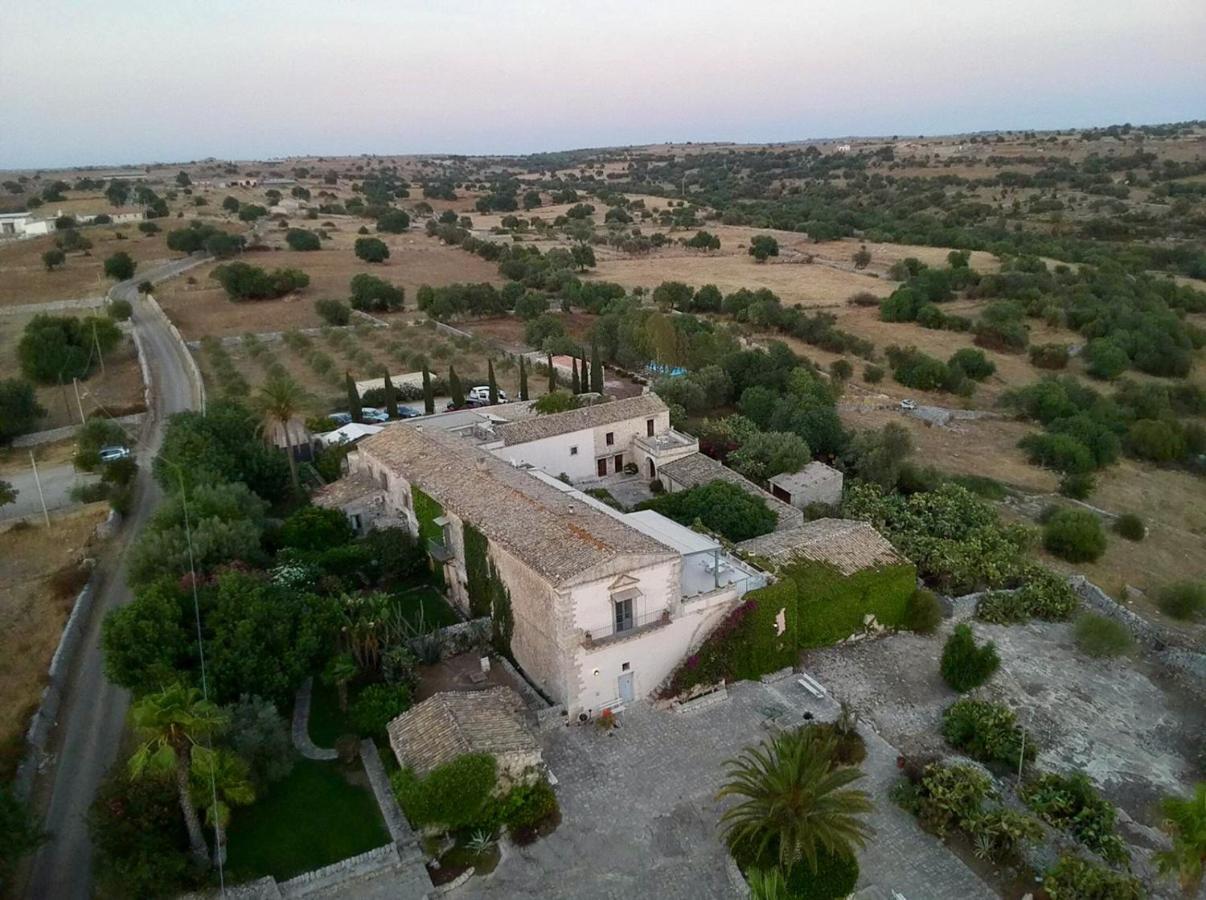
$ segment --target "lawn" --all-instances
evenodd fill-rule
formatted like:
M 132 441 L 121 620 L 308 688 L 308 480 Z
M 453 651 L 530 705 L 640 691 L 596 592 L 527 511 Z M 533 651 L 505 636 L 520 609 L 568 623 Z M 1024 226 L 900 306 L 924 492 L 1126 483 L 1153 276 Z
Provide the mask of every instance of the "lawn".
M 309 724 L 309 732 L 311 739 L 317 746 L 325 748 L 333 747 L 339 737 L 354 732 L 354 728 L 348 723 L 346 714 L 341 711 L 338 704 L 338 689 L 321 679 L 316 679 L 313 684 Z
M 433 585 L 419 585 L 398 594 L 404 616 L 413 627 L 428 631 L 433 627 L 440 628 L 458 623 L 460 619 L 444 597 Z
M 264 798 L 250 807 L 235 812 L 228 834 L 228 870 L 232 878 L 246 880 L 268 875 L 283 880 L 389 843 L 389 836 L 372 793 L 368 788 L 351 783 L 338 763 L 299 760 L 290 776 L 274 785 Z

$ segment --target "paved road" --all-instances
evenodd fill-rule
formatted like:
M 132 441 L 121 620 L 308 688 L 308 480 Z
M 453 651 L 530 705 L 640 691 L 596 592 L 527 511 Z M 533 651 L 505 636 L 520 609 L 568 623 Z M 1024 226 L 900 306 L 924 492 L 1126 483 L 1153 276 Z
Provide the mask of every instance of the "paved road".
M 128 544 L 123 542 L 102 565 L 102 576 L 92 618 L 66 690 L 51 743 L 51 760 L 35 784 L 35 801 L 46 810 L 45 828 L 53 835 L 34 858 L 23 896 L 31 898 L 85 899 L 91 896 L 91 848 L 86 819 L 98 786 L 115 759 L 122 737 L 129 699 L 125 691 L 109 683 L 103 675 L 99 628 L 106 612 L 130 598 L 125 581 L 125 557 Z M 152 381 L 151 403 L 137 450 L 139 458 L 149 464 L 162 441 L 164 421 L 170 414 L 193 407 L 195 395 L 183 354 L 164 323 L 137 294 L 138 281 L 169 279 L 198 262 L 187 258 L 140 272 L 136 279 L 116 285 L 112 295 L 134 303 L 133 323 L 143 341 Z M 163 496 L 145 464 L 140 469 L 136 499 L 124 533 L 127 538 L 137 533 Z
M 76 472 L 73 465 L 69 463 L 51 467 L 39 466 L 38 471 L 47 508 L 52 511 L 75 504 L 68 495 L 71 488 L 78 482 L 96 481 L 99 476 Z M 21 471 L 0 475 L 0 479 L 9 482 L 18 492 L 15 503 L 0 508 L 0 521 L 31 516 L 41 516 L 42 509 L 32 468 L 27 468 Z

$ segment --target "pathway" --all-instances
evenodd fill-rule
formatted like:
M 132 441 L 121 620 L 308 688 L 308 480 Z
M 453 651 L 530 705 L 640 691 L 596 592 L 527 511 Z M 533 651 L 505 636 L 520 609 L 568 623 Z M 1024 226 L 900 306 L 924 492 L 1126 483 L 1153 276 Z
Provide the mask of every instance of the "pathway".
M 307 678 L 297 692 L 292 716 L 292 741 L 294 746 L 303 757 L 311 760 L 328 761 L 336 759 L 338 755 L 334 748 L 319 748 L 310 737 L 308 727 L 312 693 L 312 678 Z

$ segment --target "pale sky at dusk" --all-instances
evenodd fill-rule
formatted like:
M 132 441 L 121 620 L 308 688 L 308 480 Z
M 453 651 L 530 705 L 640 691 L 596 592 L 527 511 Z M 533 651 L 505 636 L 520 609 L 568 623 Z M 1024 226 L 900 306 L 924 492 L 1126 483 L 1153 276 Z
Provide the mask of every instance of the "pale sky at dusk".
M 932 134 L 981 130 L 1164 122 L 1206 117 L 1206 2 L 1202 0 L 963 0 L 736 2 L 659 0 L 583 3 L 510 0 L 444 2 L 123 0 L 119 3 L 7 0 L 0 18 L 0 168 L 193 160 L 208 157 L 254 159 L 286 155 L 426 152 L 505 153 L 668 141 L 773 141 L 853 135 Z

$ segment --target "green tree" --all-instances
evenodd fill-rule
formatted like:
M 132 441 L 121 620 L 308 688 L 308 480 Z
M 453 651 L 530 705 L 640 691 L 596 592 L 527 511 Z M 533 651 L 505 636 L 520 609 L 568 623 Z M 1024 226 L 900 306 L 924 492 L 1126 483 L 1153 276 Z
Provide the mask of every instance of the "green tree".
M 741 488 L 728 482 L 718 480 L 686 491 L 665 494 L 640 504 L 641 509 L 653 509 L 684 525 L 690 526 L 697 522 L 734 542 L 745 540 L 773 531 L 778 519 L 761 497 L 751 495 Z
M 524 355 L 520 355 L 519 360 L 519 399 L 522 401 L 528 401 L 529 397 L 527 373 Z
M 205 810 L 205 822 L 214 829 L 219 855 L 226 843 L 225 832 L 229 822 L 232 807 L 250 805 L 256 798 L 255 787 L 251 779 L 249 765 L 237 755 L 225 749 L 212 749 L 197 747 L 194 751 L 191 764 L 192 792 L 194 804 Z
M 728 458 L 728 464 L 747 478 L 756 481 L 764 481 L 781 473 L 798 471 L 811 461 L 811 452 L 804 440 L 794 433 L 786 432 L 759 432 L 750 435 Z
M 308 398 L 303 388 L 290 375 L 283 373 L 272 373 L 260 387 L 253 401 L 254 408 L 262 418 L 269 434 L 279 429 L 285 440 L 285 453 L 295 494 L 301 491 L 294 454 L 295 445 L 293 430 L 293 422 L 301 413 Z
M 97 364 L 97 352 L 104 354 L 114 349 L 121 340 L 121 331 L 108 316 L 96 316 L 80 319 L 73 316 L 58 316 L 41 314 L 32 318 L 26 325 L 17 349 L 23 373 L 32 380 L 46 384 L 69 382 L 73 377 L 86 378 Z M 4 430 L 4 425 L 0 423 L 0 431 Z
M 589 268 L 594 268 L 596 265 L 596 258 L 592 247 L 587 244 L 577 244 L 571 249 L 572 259 L 575 267 L 580 271 L 584 271 Z
M 499 399 L 498 394 L 498 389 L 492 360 L 488 358 L 488 381 L 489 403 L 492 406 L 497 404 Z
M 182 596 L 178 579 L 166 578 L 139 590 L 133 600 L 110 611 L 103 620 L 101 641 L 105 674 L 108 679 L 139 697 L 180 679 L 179 669 L 186 667 L 196 638 L 186 627 L 183 616 Z
M 592 338 L 591 349 L 590 374 L 590 390 L 595 393 L 602 394 L 604 390 L 604 385 L 603 366 L 600 358 L 597 338 Z
M 63 266 L 66 260 L 66 255 L 62 249 L 52 248 L 43 253 L 41 258 L 47 272 L 51 272 L 56 268 Z
M 434 413 L 434 392 L 430 372 L 427 363 L 424 362 L 422 368 L 422 375 L 424 406 L 425 414 L 430 415 Z
M 401 210 L 392 210 L 378 218 L 376 226 L 378 232 L 393 233 L 403 233 L 409 229 L 410 219 L 408 214 Z
M 451 401 L 454 408 L 462 408 L 465 404 L 465 399 L 464 390 L 460 379 L 456 372 L 454 367 L 450 366 L 449 370 L 448 383 Z
M 733 797 L 739 801 L 720 817 L 730 848 L 747 848 L 755 859 L 767 853 L 776 853 L 782 871 L 803 860 L 815 874 L 821 853 L 848 857 L 864 846 L 873 833 L 862 817 L 873 809 L 867 792 L 849 787 L 864 775 L 855 768 L 834 765 L 835 738 L 808 728 L 778 736 L 746 750 L 726 766 L 726 781 L 718 793 L 718 799 Z
M 323 677 L 326 683 L 334 685 L 337 690 L 338 701 L 341 712 L 347 713 L 348 707 L 348 686 L 360 673 L 360 669 L 354 657 L 348 653 L 339 653 L 331 658 L 324 670 Z
M 237 213 L 240 207 L 240 203 L 237 198 L 230 196 L 226 196 L 223 200 L 221 206 L 226 212 Z
M 124 281 L 133 277 L 136 269 L 136 263 L 130 255 L 123 251 L 118 251 L 107 258 L 104 262 L 104 275 L 116 281 Z
M 865 430 L 856 434 L 849 447 L 847 457 L 862 480 L 874 483 L 889 491 L 896 489 L 902 471 L 913 451 L 913 444 L 910 432 L 904 427 L 896 423 L 889 423 L 878 431 Z
M 866 268 L 870 263 L 873 256 L 864 243 L 859 249 L 852 254 L 852 259 L 855 269 L 861 270 Z
M 532 408 L 539 414 L 554 414 L 578 408 L 579 404 L 578 398 L 567 390 L 555 390 L 545 394 L 536 400 Z
M 1091 562 L 1099 558 L 1106 550 L 1106 537 L 1099 519 L 1092 513 L 1084 510 L 1062 509 L 1055 513 L 1045 524 L 1043 530 L 1043 544 L 1046 549 L 1057 556 L 1070 562 Z
M 351 371 L 345 371 L 345 383 L 346 395 L 349 407 L 349 414 L 353 422 L 358 423 L 363 423 L 363 408 L 361 398 L 355 381 L 350 372 Z
M 359 259 L 371 263 L 382 263 L 390 257 L 389 247 L 380 239 L 368 237 L 356 239 L 354 246 L 354 253 Z
M 315 301 L 315 310 L 322 320 L 331 326 L 343 326 L 348 324 L 350 320 L 350 308 L 340 300 L 325 298 Z
M 767 258 L 779 255 L 779 245 L 777 240 L 773 236 L 767 235 L 757 235 L 752 238 L 748 251 L 748 254 L 754 257 L 757 262 L 761 263 L 765 262 Z
M 38 403 L 33 386 L 27 381 L 14 378 L 0 380 L 0 445 L 6 445 L 19 435 L 32 431 L 38 419 L 47 413 Z
M 18 492 L 9 481 L 0 480 L 0 507 L 14 503 L 18 495 Z
M 1154 857 L 1161 873 L 1176 874 L 1184 890 L 1188 893 L 1201 883 L 1206 862 L 1206 782 L 1198 782 L 1191 797 L 1185 798 L 1173 796 L 1165 797 L 1161 802 L 1161 811 L 1164 817 L 1162 828 L 1171 837 L 1173 844 L 1172 849 L 1158 852 Z
M 321 240 L 318 234 L 310 230 L 297 228 L 291 228 L 286 231 L 285 241 L 291 250 L 302 252 L 313 252 L 321 249 Z
M 7 881 L 19 859 L 36 849 L 48 837 L 41 830 L 26 805 L 15 797 L 9 788 L 0 785 L 0 879 Z
M 130 186 L 128 182 L 122 180 L 114 179 L 110 182 L 104 194 L 112 206 L 119 207 L 126 204 L 130 195 Z
M 399 418 L 399 412 L 397 400 L 397 392 L 387 371 L 384 377 L 385 410 L 390 419 L 395 420 Z
M 209 864 L 207 847 L 191 792 L 191 766 L 194 747 L 221 729 L 227 718 L 216 705 L 203 699 L 200 691 L 177 683 L 142 698 L 131 706 L 131 719 L 140 745 L 128 762 L 130 777 L 135 780 L 150 776 L 173 774 L 180 804 L 187 827 L 191 852 L 198 867 L 207 868 Z
M 571 393 L 575 395 L 582 393 L 577 361 L 576 356 L 572 361 Z
M 557 389 L 557 376 L 556 369 L 553 363 L 553 358 L 551 352 L 547 357 L 548 376 L 547 393 L 554 393 Z

